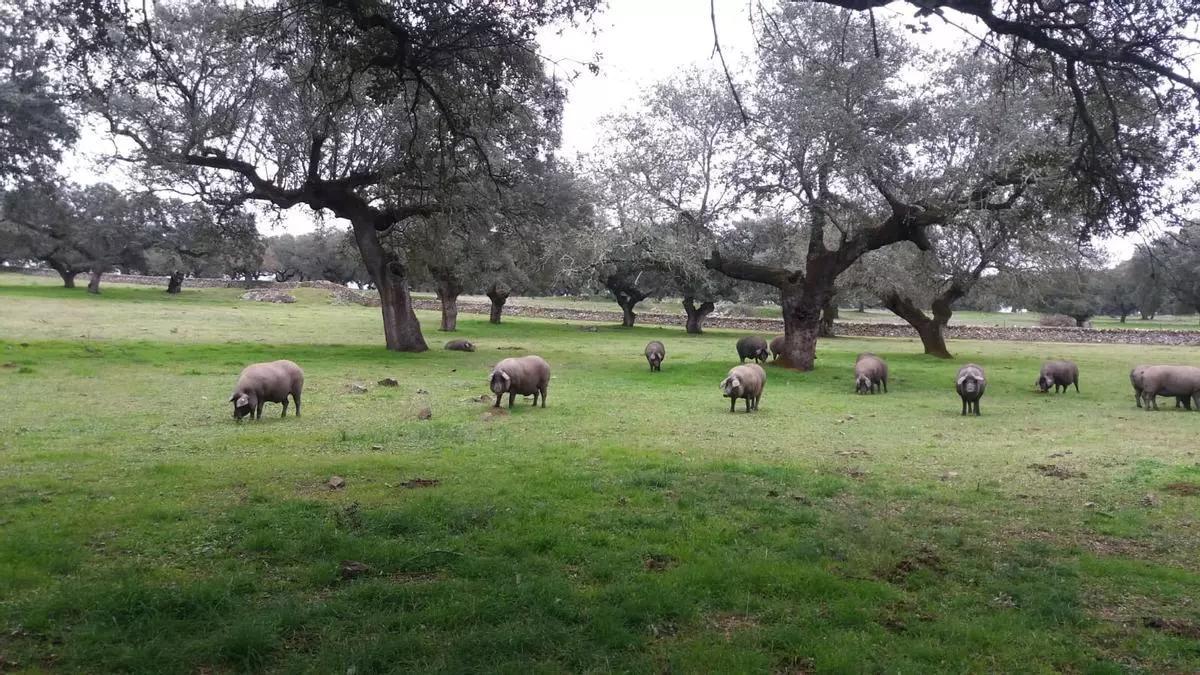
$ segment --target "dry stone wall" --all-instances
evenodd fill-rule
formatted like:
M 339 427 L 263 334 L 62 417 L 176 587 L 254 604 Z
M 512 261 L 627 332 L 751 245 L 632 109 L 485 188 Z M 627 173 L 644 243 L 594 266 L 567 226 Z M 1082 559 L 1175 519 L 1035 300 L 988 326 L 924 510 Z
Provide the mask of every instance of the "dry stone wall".
M 1200 345 L 1200 331 L 1157 329 L 1106 329 L 1044 326 L 1010 327 L 951 325 L 944 331 L 949 340 L 999 340 L 1041 342 L 1148 344 L 1153 345 Z M 317 288 L 328 290 L 336 302 L 378 306 L 380 300 L 372 293 L 364 293 L 327 281 L 283 282 L 188 278 L 184 284 L 185 288 L 268 288 L 272 289 Z M 538 307 L 508 303 L 504 311 L 505 316 L 525 317 L 558 320 L 621 323 L 621 312 Z M 835 335 L 847 337 L 871 337 L 916 338 L 918 333 L 905 323 L 839 322 L 835 322 Z M 752 331 L 767 334 L 782 334 L 783 326 L 781 319 L 710 316 L 705 321 L 705 327 Z M 104 276 L 103 283 L 126 283 L 167 287 L 168 277 L 112 274 Z M 654 325 L 685 326 L 685 314 L 642 313 L 637 315 L 640 323 Z M 488 303 L 459 302 L 459 312 L 487 315 L 491 309 Z M 0 267 L 0 271 L 57 276 L 53 271 Z M 417 309 L 440 311 L 440 305 L 436 300 L 413 300 Z

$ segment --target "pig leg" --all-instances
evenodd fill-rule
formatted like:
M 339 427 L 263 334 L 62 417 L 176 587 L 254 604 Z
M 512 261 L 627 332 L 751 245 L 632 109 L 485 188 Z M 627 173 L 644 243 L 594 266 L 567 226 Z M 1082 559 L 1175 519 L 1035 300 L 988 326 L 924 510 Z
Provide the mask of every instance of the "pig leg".
M 510 391 L 509 393 L 508 408 L 512 409 L 514 402 L 516 393 Z
M 266 403 L 261 401 L 256 405 L 256 419 L 261 419 L 263 409 Z
M 288 399 L 285 397 L 282 403 L 282 411 L 281 418 L 285 418 L 286 416 L 289 403 Z
M 500 407 L 501 399 L 503 394 L 502 393 L 498 393 L 497 395 L 496 393 L 496 399 L 495 403 L 493 407 Z
M 882 381 L 883 392 L 886 393 L 888 392 L 887 381 L 885 377 Z
M 962 411 L 961 415 L 967 415 L 968 409 L 968 403 L 966 399 L 962 397 Z
M 291 394 L 294 402 L 295 416 L 300 417 L 301 396 L 299 392 Z
M 544 386 L 541 390 L 541 407 L 545 409 L 546 405 L 547 391 L 548 387 Z
M 735 397 L 731 397 L 731 407 L 730 411 L 731 413 L 735 412 L 737 398 Z
M 744 400 L 745 404 L 745 413 L 749 413 L 751 409 L 751 397 L 747 396 Z

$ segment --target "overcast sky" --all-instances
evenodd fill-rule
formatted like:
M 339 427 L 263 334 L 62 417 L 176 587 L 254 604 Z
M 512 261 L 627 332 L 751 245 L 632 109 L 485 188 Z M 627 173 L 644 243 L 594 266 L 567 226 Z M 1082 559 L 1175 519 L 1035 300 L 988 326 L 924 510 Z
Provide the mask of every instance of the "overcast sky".
M 592 149 L 598 121 L 604 115 L 621 110 L 647 86 L 690 64 L 719 66 L 713 54 L 713 33 L 708 0 L 608 0 L 606 10 L 585 26 L 563 30 L 546 30 L 541 35 L 542 53 L 553 62 L 552 71 L 563 80 L 570 80 L 563 121 L 563 156 L 570 159 Z M 748 0 L 716 0 L 715 9 L 722 49 L 731 65 L 752 55 L 754 44 Z M 116 179 L 116 175 L 99 168 L 100 159 L 112 146 L 103 133 L 86 130 L 75 157 L 70 160 L 68 173 L 81 183 Z M 948 46 L 954 42 L 971 39 L 963 31 L 933 19 L 933 33 L 917 38 Z M 313 228 L 315 221 L 306 209 L 294 208 L 284 215 L 283 228 L 296 234 Z M 881 20 L 912 20 L 912 5 L 896 3 L 876 13 Z M 1118 258 L 1128 257 L 1135 242 L 1143 240 L 1141 234 L 1127 240 L 1107 242 L 1105 248 Z M 282 232 L 272 219 L 262 218 L 260 227 L 266 235 Z M 978 25 L 950 12 L 950 19 L 975 32 Z M 592 75 L 582 64 L 597 61 L 600 74 Z

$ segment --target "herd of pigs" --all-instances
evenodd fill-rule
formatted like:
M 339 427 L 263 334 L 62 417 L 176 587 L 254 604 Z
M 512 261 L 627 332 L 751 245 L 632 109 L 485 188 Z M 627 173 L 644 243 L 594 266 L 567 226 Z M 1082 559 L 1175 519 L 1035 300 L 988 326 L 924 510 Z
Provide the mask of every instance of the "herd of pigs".
M 260 420 L 264 403 L 281 403 L 286 417 L 290 396 L 295 406 L 295 414 L 299 417 L 304 376 L 302 369 L 292 361 L 280 360 L 275 362 L 252 364 L 242 371 L 229 401 L 234 405 L 233 418 L 239 421 L 248 416 Z M 766 374 L 761 364 L 780 357 L 784 346 L 784 336 L 777 337 L 769 343 L 760 336 L 746 336 L 737 341 L 736 348 L 740 364 L 732 368 L 720 385 L 723 396 L 730 399 L 730 412 L 734 412 L 738 399 L 744 400 L 746 412 L 757 410 L 766 384 Z M 1191 410 L 1193 400 L 1200 410 L 1200 368 L 1174 365 L 1138 365 L 1130 371 L 1136 406 L 1157 410 L 1157 396 L 1175 397 L 1177 406 Z M 545 407 L 550 374 L 550 365 L 538 355 L 502 359 L 489 374 L 489 388 L 496 397 L 494 407 L 499 407 L 504 394 L 508 393 L 508 407 L 512 408 L 516 395 L 533 396 L 533 405 Z M 962 415 L 980 415 L 979 403 L 987 384 L 984 368 L 969 362 L 958 370 L 954 387 L 962 402 Z M 856 394 L 888 392 L 888 367 L 884 360 L 870 352 L 857 355 L 854 372 Z M 1079 392 L 1077 365 L 1069 361 L 1048 361 L 1042 365 L 1036 384 L 1040 392 L 1066 392 L 1071 385 Z M 644 354 L 652 372 L 661 370 L 667 352 L 663 343 L 656 340 L 646 344 Z M 472 352 L 476 349 L 469 340 L 453 340 L 445 344 L 445 349 Z

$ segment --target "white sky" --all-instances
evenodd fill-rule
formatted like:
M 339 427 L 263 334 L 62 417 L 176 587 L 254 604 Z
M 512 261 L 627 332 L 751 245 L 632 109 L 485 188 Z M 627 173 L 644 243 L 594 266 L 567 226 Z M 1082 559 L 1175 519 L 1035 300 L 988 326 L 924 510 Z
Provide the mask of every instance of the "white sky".
M 692 63 L 720 67 L 713 52 L 713 34 L 708 0 L 608 0 L 608 8 L 585 27 L 542 32 L 541 39 L 542 52 L 556 64 L 551 71 L 564 80 L 573 79 L 568 86 L 569 97 L 564 110 L 562 156 L 572 159 L 593 149 L 599 118 L 624 108 L 643 88 Z M 748 0 L 715 0 L 715 6 L 722 49 L 731 66 L 753 54 L 754 42 Z M 103 180 L 124 183 L 119 167 L 107 170 L 102 166 L 104 154 L 112 149 L 111 140 L 99 129 L 85 130 L 76 152 L 68 161 L 67 174 L 83 184 Z M 260 218 L 260 228 L 266 235 L 287 231 L 295 233 L 311 230 L 316 222 L 308 210 L 295 208 L 284 214 L 282 229 L 274 224 L 275 218 Z M 932 18 L 933 33 L 919 38 L 945 44 L 963 39 L 963 32 Z M 1126 239 L 1104 242 L 1102 247 L 1118 260 L 1130 256 L 1134 245 L 1146 235 L 1134 235 Z M 879 20 L 898 17 L 912 19 L 912 5 L 896 3 L 876 13 Z M 580 64 L 595 60 L 598 53 L 600 72 L 594 76 Z

